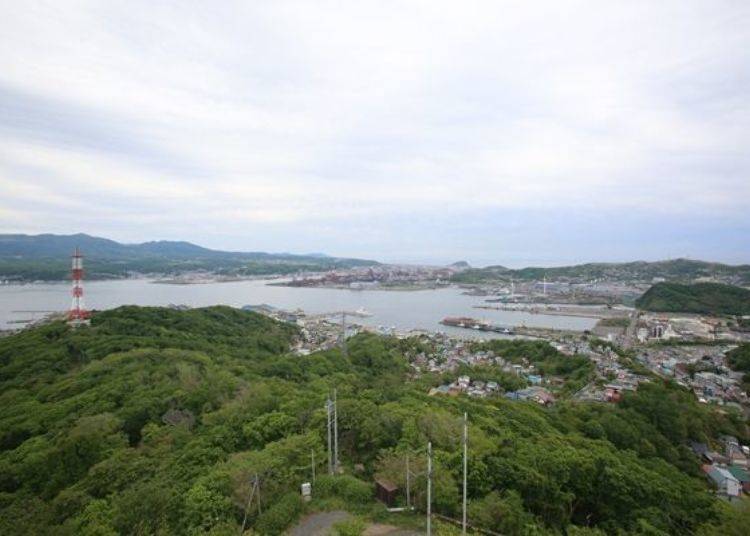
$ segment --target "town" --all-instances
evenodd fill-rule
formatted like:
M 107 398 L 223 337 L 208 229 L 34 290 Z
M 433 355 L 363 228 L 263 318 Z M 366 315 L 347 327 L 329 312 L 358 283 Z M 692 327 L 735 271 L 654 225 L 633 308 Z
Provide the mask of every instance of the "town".
M 529 401 L 548 407 L 564 399 L 616 405 L 626 392 L 635 392 L 642 383 L 671 380 L 692 391 L 700 403 L 735 409 L 739 415 L 747 416 L 750 400 L 743 386 L 743 373 L 731 370 L 725 355 L 746 339 L 746 333 L 733 333 L 724 321 L 699 316 L 635 314 L 627 324 L 635 325 L 635 336 L 629 341 L 626 326 L 578 333 L 549 330 L 539 331 L 543 338 L 508 336 L 501 340 L 541 340 L 547 342 L 562 359 L 584 359 L 592 364 L 581 387 L 566 374 L 547 374 L 526 357 L 508 358 L 486 347 L 489 339 L 451 336 L 439 331 L 375 328 L 346 320 L 346 313 L 338 312 L 321 315 L 308 315 L 302 310 L 286 311 L 264 305 L 245 308 L 299 326 L 301 336 L 294 351 L 301 356 L 341 346 L 344 339 L 363 332 L 385 334 L 413 344 L 414 350 L 408 353 L 413 379 L 428 378 L 427 394 L 434 396 L 485 398 L 501 397 L 514 401 Z M 726 437 L 713 450 L 705 444 L 690 444 L 701 461 L 706 478 L 714 485 L 719 496 L 731 501 L 750 491 L 750 475 L 748 471 L 749 446 L 739 444 L 736 438 Z M 349 318 L 366 315 L 365 311 L 349 312 Z M 475 327 L 467 324 L 467 332 Z

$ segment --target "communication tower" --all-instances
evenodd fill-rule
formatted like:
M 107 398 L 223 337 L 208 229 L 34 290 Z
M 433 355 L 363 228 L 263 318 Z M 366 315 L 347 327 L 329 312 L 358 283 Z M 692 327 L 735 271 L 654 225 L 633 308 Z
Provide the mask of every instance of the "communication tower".
M 73 287 L 72 288 L 72 304 L 68 316 L 68 321 L 71 326 L 76 327 L 88 323 L 90 314 L 84 307 L 83 296 L 83 258 L 77 246 L 72 257 L 72 267 L 71 274 Z

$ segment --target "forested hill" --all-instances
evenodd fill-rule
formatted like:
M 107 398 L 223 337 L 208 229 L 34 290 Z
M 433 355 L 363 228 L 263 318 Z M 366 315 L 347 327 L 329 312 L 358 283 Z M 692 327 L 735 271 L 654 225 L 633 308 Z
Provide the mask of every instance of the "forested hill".
M 503 534 L 580 535 L 625 534 L 741 534 L 750 522 L 745 511 L 731 508 L 713 497 L 686 442 L 690 439 L 712 442 L 723 432 L 747 439 L 743 423 L 730 411 L 719 413 L 696 403 L 692 394 L 672 384 L 648 383 L 616 405 L 561 402 L 549 409 L 530 402 L 426 396 L 428 388 L 443 381 L 438 376 L 412 379 L 408 359 L 419 350 L 417 341 L 359 335 L 349 340 L 346 357 L 336 349 L 303 357 L 287 354 L 297 329 L 252 313 L 221 307 L 181 311 L 158 308 L 126 307 L 95 314 L 91 325 L 74 331 L 63 323 L 51 323 L 0 339 L 0 534 L 33 535 L 197 534 L 238 535 L 244 518 L 255 534 L 279 534 L 307 510 L 340 508 L 389 523 L 405 521 L 373 501 L 373 477 L 377 475 L 403 486 L 405 456 L 410 455 L 413 477 L 412 499 L 420 512 L 425 507 L 424 446 L 431 440 L 435 450 L 433 511 L 453 517 L 460 517 L 460 415 L 469 412 L 469 522 Z M 337 387 L 342 477 L 325 477 L 325 398 Z M 298 486 L 310 479 L 311 452 L 318 464 L 312 503 L 301 503 Z M 261 508 L 245 509 L 255 476 L 260 480 Z M 497 351 L 518 353 L 522 340 L 499 347 Z M 424 517 L 420 513 L 407 521 L 418 528 Z
M 177 274 L 197 270 L 202 270 L 231 275 L 248 275 L 296 272 L 300 270 L 320 271 L 335 268 L 378 264 L 369 260 L 330 257 L 318 254 L 296 255 L 286 253 L 276 254 L 260 252 L 230 252 L 208 249 L 185 241 L 156 241 L 137 244 L 124 244 L 111 240 L 84 234 L 66 235 L 41 234 L 37 235 L 6 234 L 0 236 L 0 278 L 28 280 L 56 280 L 65 278 L 69 275 L 70 256 L 76 247 L 80 247 L 86 258 L 87 277 L 97 279 L 102 278 L 121 277 L 133 272 L 146 273 Z
M 699 283 L 691 285 L 686 285 L 674 283 L 658 283 L 636 300 L 636 306 L 643 310 L 658 312 L 676 312 L 721 315 L 750 315 L 750 290 L 736 286 L 712 283 Z
M 592 263 L 569 266 L 551 267 L 529 267 L 518 269 L 510 269 L 503 266 L 492 266 L 468 269 L 453 275 L 453 281 L 463 283 L 480 283 L 496 281 L 507 281 L 540 280 L 544 277 L 555 280 L 584 281 L 588 282 L 594 280 L 631 281 L 651 282 L 655 278 L 662 278 L 672 281 L 688 282 L 705 277 L 715 278 L 740 284 L 750 284 L 750 265 L 731 265 L 687 259 L 674 259 L 655 262 L 640 261 L 623 263 Z

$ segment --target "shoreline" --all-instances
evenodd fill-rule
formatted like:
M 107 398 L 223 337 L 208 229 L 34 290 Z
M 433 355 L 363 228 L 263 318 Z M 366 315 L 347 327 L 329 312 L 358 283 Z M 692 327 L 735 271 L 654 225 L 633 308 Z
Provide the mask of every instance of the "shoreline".
M 295 285 L 284 282 L 274 282 L 267 285 L 272 286 L 291 288 L 310 289 L 345 290 L 361 292 L 372 291 L 386 291 L 405 292 L 422 291 L 439 290 L 458 287 L 454 284 L 435 286 L 409 285 L 385 286 L 376 286 L 361 288 L 352 288 L 351 286 L 342 284 L 338 285 L 333 284 L 325 285 Z

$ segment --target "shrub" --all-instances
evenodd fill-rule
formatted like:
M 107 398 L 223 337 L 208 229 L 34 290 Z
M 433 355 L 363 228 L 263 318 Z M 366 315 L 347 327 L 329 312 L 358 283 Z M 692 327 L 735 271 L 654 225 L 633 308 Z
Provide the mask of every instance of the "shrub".
M 353 518 L 335 524 L 333 528 L 335 536 L 361 536 L 366 528 L 366 523 L 360 518 Z
M 372 500 L 373 494 L 373 490 L 371 485 L 354 477 L 347 475 L 339 476 L 323 476 L 317 479 L 314 489 L 314 493 L 320 497 L 338 497 L 345 500 L 350 503 L 360 505 L 367 504 Z
M 255 529 L 259 534 L 270 535 L 280 534 L 298 517 L 302 510 L 302 502 L 300 496 L 295 492 L 291 492 L 281 497 L 275 504 L 261 514 L 258 518 L 255 524 Z

